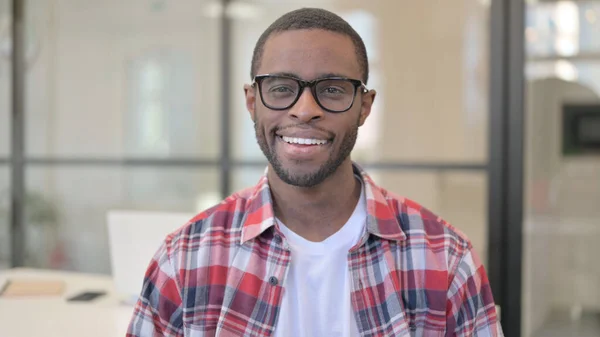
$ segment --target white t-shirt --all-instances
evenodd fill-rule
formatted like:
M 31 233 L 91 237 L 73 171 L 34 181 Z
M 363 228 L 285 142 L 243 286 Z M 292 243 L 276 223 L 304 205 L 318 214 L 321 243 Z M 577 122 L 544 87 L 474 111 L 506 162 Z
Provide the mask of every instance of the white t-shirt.
M 363 191 L 353 213 L 346 224 L 337 232 L 321 242 L 312 242 L 305 239 L 293 232 L 277 219 L 278 225 L 285 236 L 291 251 L 291 263 L 289 272 L 283 283 L 284 291 L 279 316 L 274 335 L 276 337 L 353 337 L 359 335 L 350 299 L 351 283 L 348 268 L 348 252 L 359 240 L 364 232 L 366 220 L 366 201 Z

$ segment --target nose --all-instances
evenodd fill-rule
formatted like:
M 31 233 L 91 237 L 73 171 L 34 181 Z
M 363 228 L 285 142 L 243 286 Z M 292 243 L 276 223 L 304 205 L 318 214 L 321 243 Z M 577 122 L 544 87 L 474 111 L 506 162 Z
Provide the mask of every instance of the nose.
M 307 123 L 311 121 L 320 119 L 324 116 L 324 112 L 318 104 L 315 99 L 310 89 L 311 88 L 304 88 L 303 92 L 300 95 L 297 102 L 289 110 L 288 115 L 295 120 L 302 122 Z

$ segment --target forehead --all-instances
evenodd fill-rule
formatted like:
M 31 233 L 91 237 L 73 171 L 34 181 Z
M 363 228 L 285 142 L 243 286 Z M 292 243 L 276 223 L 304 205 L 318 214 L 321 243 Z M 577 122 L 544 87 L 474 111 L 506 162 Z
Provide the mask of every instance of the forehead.
M 289 73 L 294 74 L 303 79 L 309 80 L 331 74 L 355 78 L 360 78 L 361 72 L 359 67 L 354 45 L 350 37 L 342 34 L 318 29 L 312 30 L 295 30 L 275 33 L 269 37 L 265 44 L 261 62 L 258 68 L 257 74 L 276 73 Z

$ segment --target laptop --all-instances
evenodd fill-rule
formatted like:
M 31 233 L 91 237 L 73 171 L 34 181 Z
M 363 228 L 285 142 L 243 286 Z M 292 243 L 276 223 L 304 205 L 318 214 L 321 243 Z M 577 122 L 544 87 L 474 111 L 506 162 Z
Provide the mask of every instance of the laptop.
M 191 213 L 176 213 L 114 210 L 108 212 L 107 219 L 111 267 L 116 293 L 121 301 L 127 304 L 135 304 L 142 290 L 144 277 L 151 260 L 167 235 L 188 223 L 196 215 Z

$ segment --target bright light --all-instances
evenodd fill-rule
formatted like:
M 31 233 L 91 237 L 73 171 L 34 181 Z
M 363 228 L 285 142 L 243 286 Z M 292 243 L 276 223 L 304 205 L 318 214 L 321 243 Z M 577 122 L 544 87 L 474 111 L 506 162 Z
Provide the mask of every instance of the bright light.
M 579 50 L 579 18 L 578 7 L 576 3 L 572 1 L 561 1 L 556 4 L 554 16 L 554 20 L 556 24 L 556 36 L 554 45 L 557 53 L 564 56 L 571 56 L 577 54 Z
M 578 6 L 575 2 L 571 1 L 561 1 L 556 4 L 555 11 L 555 18 L 557 26 L 557 30 L 561 33 L 570 34 L 577 33 L 579 29 L 578 10 Z
M 557 60 L 554 65 L 554 70 L 557 77 L 566 81 L 576 81 L 578 78 L 578 71 L 576 67 L 572 63 L 565 60 Z

